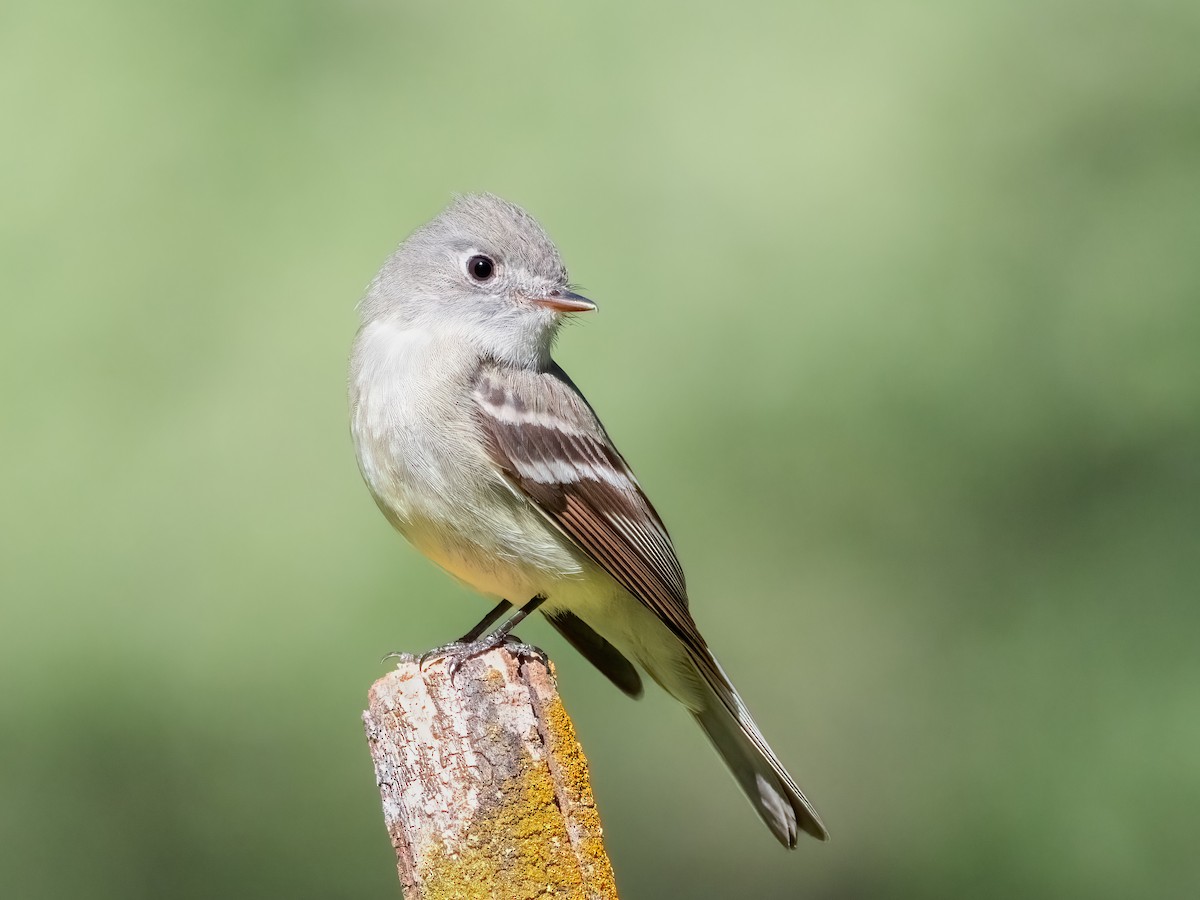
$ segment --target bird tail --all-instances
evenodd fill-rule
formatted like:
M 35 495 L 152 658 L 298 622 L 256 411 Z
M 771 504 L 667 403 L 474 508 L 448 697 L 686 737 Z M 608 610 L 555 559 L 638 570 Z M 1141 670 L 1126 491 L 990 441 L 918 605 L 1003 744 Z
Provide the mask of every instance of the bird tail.
M 703 706 L 692 710 L 693 715 L 731 771 L 759 815 L 785 847 L 795 848 L 799 828 L 821 841 L 828 839 L 828 833 L 818 814 L 768 745 L 733 686 L 716 660 L 709 655 L 697 668 L 706 688 Z

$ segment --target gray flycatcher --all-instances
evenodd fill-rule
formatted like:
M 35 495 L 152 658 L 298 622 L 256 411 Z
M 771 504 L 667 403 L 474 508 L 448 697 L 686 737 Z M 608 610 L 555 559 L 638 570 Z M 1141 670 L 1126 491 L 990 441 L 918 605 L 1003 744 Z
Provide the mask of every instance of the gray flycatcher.
M 465 658 L 504 642 L 517 622 L 539 607 L 563 636 L 625 693 L 637 697 L 643 688 L 634 661 L 695 717 L 772 833 L 787 847 L 795 847 L 799 828 L 824 841 L 828 834 L 817 813 L 767 743 L 691 618 L 682 570 L 667 530 L 585 397 L 551 357 L 551 347 L 564 317 L 596 309 L 593 302 L 569 290 L 567 270 L 549 236 L 524 209 L 484 193 L 460 198 L 406 240 L 385 263 L 359 305 L 361 324 L 353 345 L 349 378 L 351 425 L 360 470 L 384 516 L 413 544 L 448 573 L 500 604 L 474 629 L 444 651 Z M 518 611 L 491 634 L 484 633 L 515 603 Z

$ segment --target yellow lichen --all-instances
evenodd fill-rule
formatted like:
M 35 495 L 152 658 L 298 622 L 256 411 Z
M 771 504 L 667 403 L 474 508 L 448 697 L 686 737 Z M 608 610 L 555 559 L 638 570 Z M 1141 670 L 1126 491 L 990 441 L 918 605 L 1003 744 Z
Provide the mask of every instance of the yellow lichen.
M 482 811 L 471 824 L 467 839 L 453 852 L 442 846 L 426 856 L 421 865 L 420 875 L 427 900 L 531 900 L 548 896 L 561 900 L 616 900 L 617 894 L 612 870 L 603 846 L 599 818 L 594 806 L 586 762 L 571 722 L 557 696 L 545 709 L 548 752 L 554 759 L 581 832 L 586 836 L 578 850 L 572 847 L 564 818 L 555 797 L 555 784 L 547 763 L 526 757 L 519 775 L 500 786 L 499 800 Z
M 543 710 L 543 718 L 547 727 L 548 750 L 555 760 L 560 773 L 560 777 L 575 803 L 594 808 L 594 800 L 590 785 L 587 763 L 573 725 L 559 697 L 555 695 Z
M 586 876 L 599 897 L 617 897 L 614 874 L 603 844 L 601 823 L 592 792 L 586 757 L 579 742 L 572 722 L 558 696 L 554 695 L 543 711 L 543 719 L 546 725 L 548 750 L 555 761 L 560 780 L 569 795 L 576 820 L 584 837 L 578 849 Z

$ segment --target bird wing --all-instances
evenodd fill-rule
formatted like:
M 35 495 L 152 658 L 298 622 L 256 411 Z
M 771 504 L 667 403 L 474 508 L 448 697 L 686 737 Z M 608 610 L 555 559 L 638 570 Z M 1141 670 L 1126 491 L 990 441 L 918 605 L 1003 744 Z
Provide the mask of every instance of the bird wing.
M 650 609 L 692 651 L 707 658 L 707 648 L 688 610 L 685 577 L 664 524 L 584 397 L 557 364 L 542 373 L 489 364 L 480 368 L 472 394 L 491 458 L 516 490 L 528 498 L 546 518 L 640 602 Z
M 691 710 L 765 821 L 785 846 L 795 847 L 797 825 L 823 841 L 828 835 L 816 812 L 766 742 L 734 688 L 706 646 L 688 610 L 684 576 L 664 525 L 586 400 L 558 366 L 541 373 L 486 364 L 477 375 L 473 396 L 489 453 L 515 491 L 529 499 L 547 519 L 657 617 L 678 637 L 716 700 Z

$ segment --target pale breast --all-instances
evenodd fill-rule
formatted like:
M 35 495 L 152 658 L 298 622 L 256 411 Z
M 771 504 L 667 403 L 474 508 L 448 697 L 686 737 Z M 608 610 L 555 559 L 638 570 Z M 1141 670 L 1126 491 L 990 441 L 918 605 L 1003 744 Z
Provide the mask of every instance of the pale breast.
M 445 345 L 418 329 L 403 329 L 386 322 L 364 327 L 355 344 L 350 377 L 351 427 L 361 472 L 377 502 L 393 525 L 426 555 L 457 578 L 486 594 L 519 601 L 549 588 L 548 581 L 577 579 L 583 570 L 578 552 L 523 498 L 513 493 L 486 455 L 469 400 L 468 388 L 476 365 L 472 357 Z

